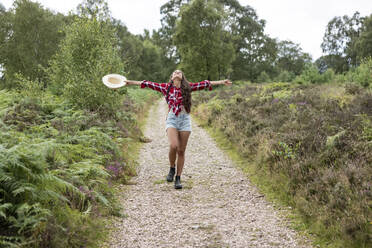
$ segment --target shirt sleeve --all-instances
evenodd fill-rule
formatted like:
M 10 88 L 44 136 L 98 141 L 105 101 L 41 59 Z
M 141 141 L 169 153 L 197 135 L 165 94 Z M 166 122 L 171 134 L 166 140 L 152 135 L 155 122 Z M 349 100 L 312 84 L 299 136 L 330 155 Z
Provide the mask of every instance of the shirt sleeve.
M 167 89 L 167 84 L 165 83 L 157 83 L 145 80 L 144 79 L 141 83 L 140 87 L 143 88 L 147 87 L 151 89 L 155 90 L 162 93 L 164 95 L 166 95 Z
M 191 90 L 194 91 L 205 89 L 213 90 L 212 89 L 212 85 L 209 80 L 205 80 L 200 82 L 194 83 L 190 83 Z

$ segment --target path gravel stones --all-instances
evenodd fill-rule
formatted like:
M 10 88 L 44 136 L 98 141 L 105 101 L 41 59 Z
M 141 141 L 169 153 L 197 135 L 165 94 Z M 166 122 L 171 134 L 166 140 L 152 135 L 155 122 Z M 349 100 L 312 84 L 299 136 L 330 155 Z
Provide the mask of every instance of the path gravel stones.
M 165 131 L 165 121 L 167 110 L 166 105 L 163 100 L 155 103 L 149 115 L 145 132 L 145 136 L 152 139 L 152 143 L 145 143 L 140 152 L 138 176 L 133 178 L 131 185 L 123 185 L 121 199 L 124 208 L 125 218 L 115 217 L 112 227 L 114 231 L 105 247 L 221 247 L 311 247 L 306 241 L 288 227 L 288 222 L 279 216 L 278 211 L 274 209 L 248 180 L 239 169 L 235 168 L 232 161 L 218 148 L 210 136 L 193 121 L 191 134 L 186 152 L 186 160 L 181 180 L 184 187 L 182 190 L 174 190 L 174 183 L 168 183 L 164 180 L 169 170 L 168 157 L 168 143 Z

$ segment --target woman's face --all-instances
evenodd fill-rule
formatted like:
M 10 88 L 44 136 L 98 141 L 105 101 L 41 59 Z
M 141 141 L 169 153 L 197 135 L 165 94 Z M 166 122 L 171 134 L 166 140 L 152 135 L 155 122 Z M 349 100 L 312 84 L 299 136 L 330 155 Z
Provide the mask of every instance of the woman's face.
M 172 77 L 171 77 L 174 82 L 175 79 L 182 80 L 183 76 L 183 75 L 182 71 L 178 70 L 177 70 L 172 73 Z

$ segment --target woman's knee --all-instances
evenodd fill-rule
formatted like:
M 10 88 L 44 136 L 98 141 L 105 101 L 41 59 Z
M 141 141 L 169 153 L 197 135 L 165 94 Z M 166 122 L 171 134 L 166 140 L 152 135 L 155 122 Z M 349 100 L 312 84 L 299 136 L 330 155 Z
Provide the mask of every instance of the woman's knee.
M 177 155 L 180 156 L 184 156 L 185 154 L 185 150 L 179 149 L 177 151 Z
M 170 144 L 170 150 L 172 151 L 176 151 L 178 147 L 178 145 L 176 144 Z

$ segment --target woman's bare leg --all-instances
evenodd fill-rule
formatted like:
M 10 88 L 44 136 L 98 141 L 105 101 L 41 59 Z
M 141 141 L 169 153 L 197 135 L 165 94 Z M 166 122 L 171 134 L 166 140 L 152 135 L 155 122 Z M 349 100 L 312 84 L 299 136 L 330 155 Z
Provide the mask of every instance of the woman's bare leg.
M 170 127 L 168 128 L 167 129 L 167 134 L 170 147 L 169 152 L 169 159 L 170 165 L 171 167 L 175 166 L 176 156 L 177 156 L 177 152 L 179 145 L 179 131 L 175 128 Z
M 175 175 L 180 176 L 181 174 L 183 169 L 185 158 L 185 152 L 188 140 L 191 133 L 190 131 L 180 131 L 179 134 L 179 145 L 177 149 L 177 153 L 178 157 L 177 162 L 177 174 Z

